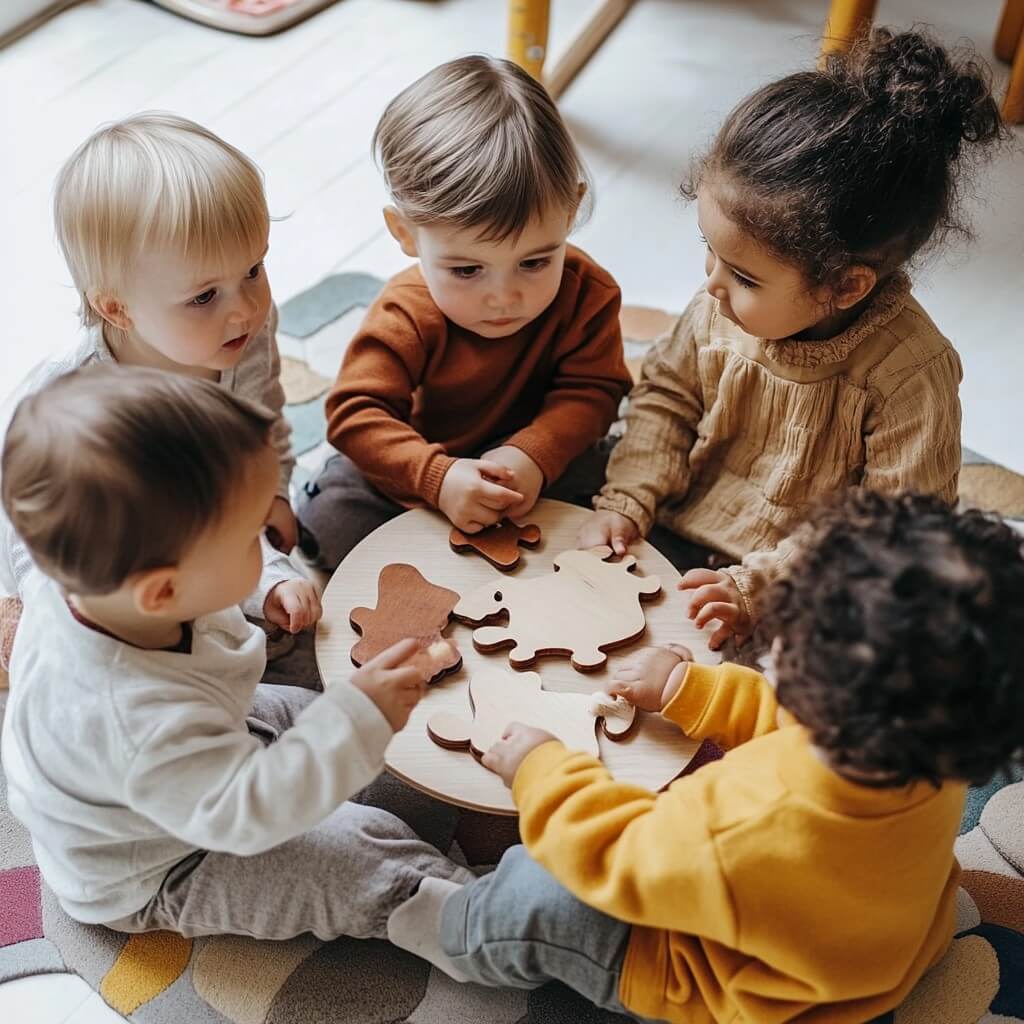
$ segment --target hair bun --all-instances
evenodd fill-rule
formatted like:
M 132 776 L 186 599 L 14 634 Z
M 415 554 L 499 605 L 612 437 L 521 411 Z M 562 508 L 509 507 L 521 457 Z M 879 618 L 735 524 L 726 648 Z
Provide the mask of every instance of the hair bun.
M 963 142 L 986 141 L 999 137 L 1002 131 L 999 111 L 991 95 L 988 69 L 970 53 L 958 54 L 949 52 L 929 35 L 916 31 L 897 32 L 887 28 L 875 28 L 841 61 L 842 75 L 850 86 L 858 90 L 882 114 L 883 120 L 901 123 L 902 130 L 916 137 L 923 133 L 944 140 L 948 158 L 957 159 Z

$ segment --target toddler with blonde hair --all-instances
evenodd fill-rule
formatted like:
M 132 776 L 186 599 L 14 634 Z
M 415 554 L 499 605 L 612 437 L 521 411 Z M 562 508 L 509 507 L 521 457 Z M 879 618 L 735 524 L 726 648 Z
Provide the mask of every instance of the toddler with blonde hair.
M 267 519 L 267 536 L 284 552 L 294 547 L 297 529 L 287 490 L 293 465 L 289 426 L 281 413 L 284 401 L 275 333 L 277 318 L 264 265 L 268 244 L 270 220 L 261 173 L 248 157 L 201 125 L 170 113 L 147 111 L 107 125 L 94 132 L 63 165 L 54 188 L 54 213 L 57 236 L 81 302 L 81 335 L 67 354 L 36 367 L 17 391 L 1 420 L 4 430 L 17 400 L 77 367 L 101 363 L 147 367 L 212 380 L 233 393 L 258 403 L 271 412 L 270 438 L 278 457 L 277 489 Z M 321 613 L 313 587 L 265 542 L 264 571 L 256 591 L 245 604 L 246 612 L 294 632 L 313 624 Z M 31 566 L 29 553 L 5 517 L 0 517 L 0 582 L 15 593 Z

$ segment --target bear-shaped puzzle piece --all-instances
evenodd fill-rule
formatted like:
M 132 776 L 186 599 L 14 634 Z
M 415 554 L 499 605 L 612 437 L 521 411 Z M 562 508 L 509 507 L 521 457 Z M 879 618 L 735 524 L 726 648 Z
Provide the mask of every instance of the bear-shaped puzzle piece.
M 597 670 L 605 666 L 607 650 L 635 641 L 644 631 L 647 625 L 641 601 L 652 598 L 662 590 L 657 576 L 642 577 L 635 574 L 636 557 L 628 555 L 618 562 L 607 562 L 611 548 L 563 551 L 554 561 L 555 572 L 535 577 L 494 579 L 463 596 L 452 611 L 456 618 L 480 626 L 473 633 L 474 646 L 483 653 L 510 646 L 509 661 L 516 669 L 528 667 L 544 654 L 568 654 L 575 669 L 582 672 Z M 504 611 L 509 614 L 508 626 L 481 625 Z
M 519 546 L 534 547 L 541 541 L 541 530 L 536 524 L 520 526 L 507 518 L 474 534 L 465 534 L 457 528 L 452 529 L 449 538 L 450 547 L 457 552 L 475 551 L 501 571 L 510 571 L 520 562 L 520 554 Z
M 469 749 L 478 759 L 499 739 L 509 722 L 515 721 L 551 732 L 570 749 L 583 751 L 595 757 L 600 756 L 596 728 L 599 722 L 606 737 L 615 740 L 623 739 L 636 724 L 636 709 L 624 699 L 601 694 L 566 693 L 543 690 L 539 674 L 530 671 L 514 675 L 504 670 L 486 668 L 474 672 L 469 685 L 469 696 L 473 714 L 472 722 L 462 716 L 448 712 L 435 713 L 427 722 L 428 735 L 435 743 L 448 749 Z
M 375 609 L 360 607 L 350 612 L 350 624 L 362 637 L 351 649 L 351 659 L 356 666 L 364 664 L 400 640 L 412 637 L 419 641 L 419 649 L 407 662 L 420 668 L 431 683 L 459 669 L 462 662 L 461 654 L 453 641 L 441 635 L 459 598 L 456 592 L 433 584 L 426 580 L 413 565 L 394 563 L 383 567 L 378 578 L 378 599 Z

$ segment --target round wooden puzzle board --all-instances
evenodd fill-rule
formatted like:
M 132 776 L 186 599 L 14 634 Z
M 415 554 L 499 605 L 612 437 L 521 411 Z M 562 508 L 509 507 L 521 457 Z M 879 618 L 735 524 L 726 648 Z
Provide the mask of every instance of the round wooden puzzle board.
M 454 553 L 449 546 L 450 525 L 439 513 L 421 509 L 404 513 L 375 531 L 351 552 L 331 579 L 323 595 L 324 614 L 315 638 L 318 664 L 327 687 L 347 678 L 353 670 L 349 652 L 358 639 L 348 620 L 353 607 L 377 605 L 377 579 L 384 565 L 404 562 L 415 566 L 430 582 L 463 593 L 487 581 L 512 576 L 522 578 L 549 573 L 558 553 L 575 547 L 576 532 L 588 513 L 579 507 L 542 499 L 527 519 L 540 525 L 543 537 L 536 549 L 523 551 L 519 566 L 509 574 L 500 573 L 479 555 Z M 426 721 L 437 711 L 471 716 L 467 684 L 473 669 L 488 665 L 510 671 L 507 650 L 486 654 L 475 651 L 470 626 L 454 621 L 444 633 L 458 644 L 464 659 L 462 668 L 431 687 L 410 718 L 408 726 L 393 738 L 386 755 L 387 769 L 413 786 L 451 804 L 497 814 L 515 814 L 511 794 L 498 777 L 482 767 L 469 753 L 440 748 L 427 736 Z M 680 575 L 668 560 L 650 545 L 641 541 L 630 548 L 638 560 L 637 573 L 660 576 L 663 592 L 643 605 L 648 628 L 642 638 L 611 652 L 605 669 L 584 674 L 574 670 L 565 656 L 543 657 L 531 669 L 541 675 L 545 689 L 589 693 L 601 688 L 618 662 L 640 646 L 672 640 L 690 645 L 698 662 L 716 664 L 720 656 L 708 650 L 705 634 L 695 629 L 686 617 L 687 597 L 675 588 Z M 640 713 L 637 728 L 621 743 L 598 737 L 602 758 L 614 777 L 658 791 L 684 768 L 699 746 L 658 715 Z

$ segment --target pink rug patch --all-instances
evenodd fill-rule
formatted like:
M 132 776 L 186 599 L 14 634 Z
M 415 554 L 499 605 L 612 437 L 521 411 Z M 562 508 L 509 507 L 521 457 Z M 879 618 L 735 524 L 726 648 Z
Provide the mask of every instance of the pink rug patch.
M 34 866 L 11 869 L 0 872 L 0 905 L 3 909 L 0 915 L 0 947 L 43 937 L 41 906 L 40 877 L 38 869 Z

